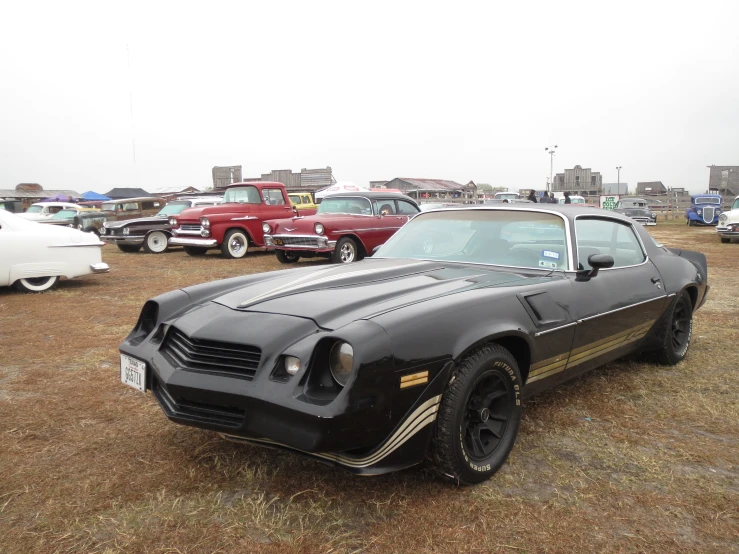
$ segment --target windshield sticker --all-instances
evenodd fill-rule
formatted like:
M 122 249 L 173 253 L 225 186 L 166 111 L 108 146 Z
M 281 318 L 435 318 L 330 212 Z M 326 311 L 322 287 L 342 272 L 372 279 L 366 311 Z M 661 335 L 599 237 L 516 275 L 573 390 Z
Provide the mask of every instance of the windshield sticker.
M 552 261 L 546 260 L 539 260 L 538 265 L 542 268 L 553 269 L 557 269 L 557 263 Z
M 559 253 L 555 251 L 543 250 L 542 252 L 542 256 L 546 258 L 558 259 L 560 258 L 560 254 Z

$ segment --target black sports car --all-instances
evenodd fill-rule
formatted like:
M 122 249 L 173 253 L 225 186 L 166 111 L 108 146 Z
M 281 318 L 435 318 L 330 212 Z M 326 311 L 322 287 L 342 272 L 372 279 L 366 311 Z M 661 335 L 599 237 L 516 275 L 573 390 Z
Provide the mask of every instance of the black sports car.
M 396 233 L 372 258 L 350 266 L 316 266 L 227 279 L 169 292 L 146 302 L 135 328 L 121 345 L 121 381 L 143 391 L 150 389 L 168 418 L 179 423 L 218 431 L 230 439 L 291 449 L 366 475 L 407 468 L 428 458 L 440 474 L 461 483 L 477 483 L 491 476 L 504 462 L 515 441 L 521 415 L 521 400 L 598 366 L 637 351 L 653 351 L 660 362 L 673 365 L 683 359 L 691 342 L 693 312 L 703 304 L 708 290 L 706 260 L 704 254 L 662 247 L 634 220 L 609 211 L 565 205 L 518 205 L 430 211 L 419 214 Z

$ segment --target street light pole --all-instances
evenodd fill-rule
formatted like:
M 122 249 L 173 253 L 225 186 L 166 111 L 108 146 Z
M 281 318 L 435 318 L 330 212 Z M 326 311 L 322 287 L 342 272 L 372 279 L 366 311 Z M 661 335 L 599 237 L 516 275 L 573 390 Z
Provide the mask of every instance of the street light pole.
M 550 185 L 553 189 L 553 158 L 555 154 L 555 150 L 559 147 L 555 144 L 556 145 L 551 145 L 545 148 L 545 150 L 550 156 L 550 177 L 549 182 L 547 186 L 547 192 L 549 192 Z
M 620 191 L 620 171 L 622 168 L 622 166 L 618 166 L 616 167 L 617 171 L 617 190 L 619 195 L 621 194 Z

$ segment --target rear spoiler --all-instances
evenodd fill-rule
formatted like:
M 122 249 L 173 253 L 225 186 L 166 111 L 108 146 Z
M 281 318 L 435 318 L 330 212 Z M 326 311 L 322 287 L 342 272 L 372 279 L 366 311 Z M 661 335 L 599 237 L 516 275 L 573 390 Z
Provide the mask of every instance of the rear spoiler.
M 678 248 L 667 248 L 674 254 L 690 261 L 700 272 L 704 282 L 707 281 L 708 272 L 706 256 L 702 253 L 694 251 L 680 249 Z

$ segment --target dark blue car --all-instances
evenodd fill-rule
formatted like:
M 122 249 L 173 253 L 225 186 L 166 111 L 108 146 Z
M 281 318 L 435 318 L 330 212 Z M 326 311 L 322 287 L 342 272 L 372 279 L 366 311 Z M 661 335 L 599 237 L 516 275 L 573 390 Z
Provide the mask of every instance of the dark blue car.
M 691 205 L 686 211 L 687 225 L 717 225 L 721 212 L 722 196 L 713 194 L 700 194 L 691 196 Z

